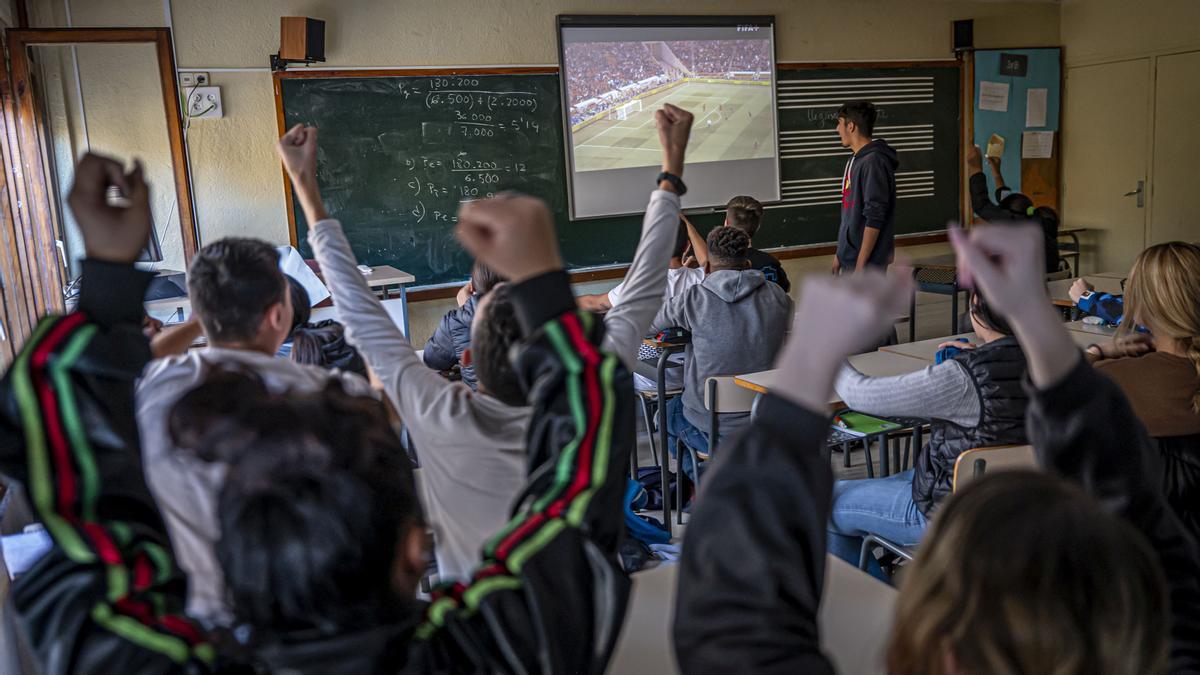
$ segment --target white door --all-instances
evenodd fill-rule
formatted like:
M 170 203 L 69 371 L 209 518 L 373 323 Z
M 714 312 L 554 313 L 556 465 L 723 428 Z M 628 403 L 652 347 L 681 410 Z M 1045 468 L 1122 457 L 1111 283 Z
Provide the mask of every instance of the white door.
M 1200 108 L 1200 51 L 1158 57 L 1155 87 L 1155 115 L 1151 204 L 1147 244 L 1176 240 L 1200 242 L 1200 182 L 1197 178 L 1196 159 L 1200 154 L 1200 127 L 1197 123 L 1197 112 Z
M 1115 63 L 1068 68 L 1066 74 L 1062 131 L 1063 227 L 1085 227 L 1093 230 L 1082 238 L 1095 244 L 1095 248 L 1086 245 L 1082 265 L 1084 272 L 1127 271 L 1136 256 L 1146 245 L 1146 191 L 1136 195 L 1139 185 L 1146 187 L 1148 163 L 1151 76 L 1150 59 L 1136 59 Z

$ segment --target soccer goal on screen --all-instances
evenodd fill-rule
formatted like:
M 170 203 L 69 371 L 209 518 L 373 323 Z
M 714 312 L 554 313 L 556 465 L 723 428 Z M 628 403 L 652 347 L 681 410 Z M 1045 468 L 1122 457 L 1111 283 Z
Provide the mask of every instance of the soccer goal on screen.
M 621 105 L 617 108 L 610 111 L 608 117 L 609 119 L 613 119 L 621 121 L 628 119 L 629 115 L 643 110 L 640 98 Z

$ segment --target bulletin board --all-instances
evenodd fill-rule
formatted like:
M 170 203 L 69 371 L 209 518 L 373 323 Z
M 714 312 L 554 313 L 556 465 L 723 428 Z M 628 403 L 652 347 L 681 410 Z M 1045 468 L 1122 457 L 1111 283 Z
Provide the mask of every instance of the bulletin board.
M 1036 205 L 1059 208 L 1060 133 L 1062 74 L 1061 47 L 976 50 L 973 55 L 972 99 L 973 115 L 971 131 L 974 143 L 985 150 L 992 133 L 1002 136 L 1006 141 L 1001 163 L 1002 174 L 1008 186 L 1029 196 Z M 995 186 L 989 171 L 985 168 L 990 194 L 994 194 Z

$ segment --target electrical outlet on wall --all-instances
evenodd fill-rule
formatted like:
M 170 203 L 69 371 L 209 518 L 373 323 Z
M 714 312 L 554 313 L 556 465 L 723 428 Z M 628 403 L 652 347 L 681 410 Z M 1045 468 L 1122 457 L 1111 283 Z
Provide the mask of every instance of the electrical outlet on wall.
M 223 117 L 223 112 L 220 88 L 213 86 L 199 86 L 186 90 L 185 115 L 190 119 L 215 119 Z

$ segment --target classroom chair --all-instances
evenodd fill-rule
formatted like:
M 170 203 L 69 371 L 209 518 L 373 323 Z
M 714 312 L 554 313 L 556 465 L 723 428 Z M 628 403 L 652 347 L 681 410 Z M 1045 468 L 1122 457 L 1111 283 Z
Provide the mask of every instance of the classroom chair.
M 719 415 L 725 413 L 750 413 L 758 393 L 736 384 L 733 376 L 712 376 L 705 380 L 704 404 L 709 413 L 709 425 L 708 434 L 710 456 L 715 455 L 719 437 Z M 698 455 L 694 449 L 680 441 L 677 447 L 677 454 L 680 468 L 679 475 L 683 476 L 682 465 L 682 450 L 687 452 L 696 468 L 694 483 L 698 492 L 699 485 Z M 682 478 L 680 478 L 680 489 L 677 489 L 677 523 L 682 524 L 682 513 L 683 501 Z
M 913 269 L 913 276 L 919 292 L 931 293 L 951 296 L 951 334 L 957 330 L 959 294 L 964 290 L 959 286 L 956 266 L 940 266 L 924 267 L 916 264 Z M 911 297 L 908 317 L 909 329 L 909 342 L 916 342 L 916 315 L 917 311 L 916 294 Z
M 952 491 L 956 493 L 971 482 L 980 478 L 988 471 L 998 471 L 1028 469 L 1037 469 L 1038 465 L 1032 445 L 1024 445 L 1009 445 L 973 448 L 965 451 L 956 459 L 952 480 Z M 883 549 L 900 560 L 907 562 L 913 559 L 916 547 L 903 546 L 874 534 L 864 535 L 859 564 L 860 570 L 867 571 L 869 559 L 876 549 Z
M 1027 469 L 1037 469 L 1038 465 L 1034 451 L 1030 444 L 973 448 L 964 452 L 956 459 L 952 481 L 952 489 L 956 493 L 972 481 L 982 477 L 986 471 L 997 471 Z
M 1077 232 L 1070 231 L 1068 232 L 1060 233 L 1059 237 L 1069 237 L 1071 242 L 1058 241 L 1057 246 L 1059 253 L 1060 265 L 1065 265 L 1069 271 L 1071 276 L 1080 276 L 1080 257 L 1082 249 L 1080 241 Z M 1068 259 L 1073 259 L 1074 263 L 1069 262 Z
M 1050 273 L 1046 273 L 1045 278 L 1046 282 L 1061 280 L 1071 279 L 1073 278 L 1072 271 L 1069 267 L 1066 267 Z
M 646 431 L 649 438 L 651 453 L 656 466 L 661 464 L 658 452 L 655 425 L 655 420 L 659 404 L 663 405 L 671 399 L 682 394 L 682 389 L 667 389 L 663 392 L 664 396 L 661 402 L 657 391 L 641 391 L 637 392 Z M 633 469 L 636 477 L 637 465 L 636 452 L 633 458 L 634 465 Z

